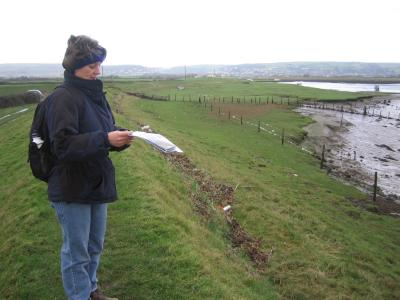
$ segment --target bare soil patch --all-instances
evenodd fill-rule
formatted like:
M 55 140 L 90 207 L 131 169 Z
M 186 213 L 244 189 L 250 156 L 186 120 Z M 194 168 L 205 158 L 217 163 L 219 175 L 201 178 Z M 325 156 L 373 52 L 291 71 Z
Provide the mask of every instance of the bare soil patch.
M 232 117 L 234 116 L 240 118 L 240 116 L 247 118 L 256 117 L 261 116 L 273 110 L 278 108 L 282 108 L 282 105 L 274 104 L 246 104 L 224 103 L 212 103 L 214 109 L 208 114 L 214 115 L 219 113 L 219 112 L 223 115 L 228 115 L 230 111 Z

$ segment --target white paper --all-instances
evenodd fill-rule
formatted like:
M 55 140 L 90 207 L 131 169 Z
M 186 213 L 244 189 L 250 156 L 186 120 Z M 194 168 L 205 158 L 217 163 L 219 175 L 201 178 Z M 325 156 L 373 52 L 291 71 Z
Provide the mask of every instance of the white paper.
M 130 135 L 134 137 L 143 139 L 144 140 L 155 147 L 159 150 L 165 153 L 170 153 L 175 152 L 182 153 L 183 151 L 169 140 L 161 134 L 149 133 L 141 131 L 135 131 L 130 134 Z
M 36 144 L 38 149 L 40 149 L 44 142 L 39 136 L 35 136 L 37 137 L 33 137 L 33 141 L 32 139 L 33 143 L 35 143 Z

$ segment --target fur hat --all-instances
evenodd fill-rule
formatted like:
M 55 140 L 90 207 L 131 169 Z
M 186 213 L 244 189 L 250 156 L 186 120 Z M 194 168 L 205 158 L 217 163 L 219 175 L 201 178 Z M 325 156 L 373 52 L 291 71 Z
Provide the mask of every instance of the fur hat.
M 103 62 L 106 57 L 107 52 L 105 48 L 101 47 L 97 41 L 87 36 L 83 35 L 75 36 L 71 35 L 68 41 L 68 46 L 66 50 L 62 65 L 64 69 L 73 73 L 76 70 L 90 64 L 97 62 Z

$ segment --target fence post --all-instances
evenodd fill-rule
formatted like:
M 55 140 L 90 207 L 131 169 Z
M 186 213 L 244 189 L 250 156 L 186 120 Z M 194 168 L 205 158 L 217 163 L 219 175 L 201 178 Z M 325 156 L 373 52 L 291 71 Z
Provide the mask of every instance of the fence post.
M 258 121 L 258 131 L 259 133 L 261 129 L 260 122 L 261 121 Z
M 373 199 L 374 203 L 376 201 L 377 187 L 377 172 L 375 172 L 374 180 L 373 195 Z
M 229 110 L 228 117 L 229 121 L 230 120 L 230 116 L 231 114 Z
M 324 161 L 325 149 L 325 145 L 324 143 L 322 150 L 321 158 L 320 167 L 322 170 Z
M 282 146 L 284 144 L 285 130 L 283 127 L 282 132 Z
M 242 115 L 240 121 L 241 119 L 241 125 L 243 125 L 243 122 Z

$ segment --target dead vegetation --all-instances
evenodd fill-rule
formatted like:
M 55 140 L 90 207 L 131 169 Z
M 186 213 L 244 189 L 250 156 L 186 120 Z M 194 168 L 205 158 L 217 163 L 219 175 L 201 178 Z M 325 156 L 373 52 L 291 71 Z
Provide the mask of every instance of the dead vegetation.
M 218 208 L 223 212 L 226 221 L 229 226 L 230 230 L 229 236 L 234 247 L 241 248 L 249 257 L 260 271 L 264 271 L 272 254 L 272 249 L 268 252 L 261 249 L 261 240 L 250 236 L 234 217 L 231 208 L 234 202 L 234 188 L 228 185 L 215 182 L 215 180 L 199 169 L 184 155 L 180 154 L 165 154 L 166 159 L 172 164 L 186 177 L 191 179 L 195 184 L 191 194 L 194 206 L 194 210 L 206 221 L 210 220 L 215 209 Z

